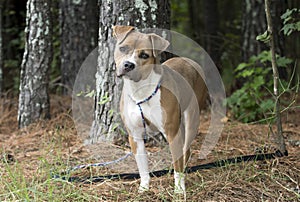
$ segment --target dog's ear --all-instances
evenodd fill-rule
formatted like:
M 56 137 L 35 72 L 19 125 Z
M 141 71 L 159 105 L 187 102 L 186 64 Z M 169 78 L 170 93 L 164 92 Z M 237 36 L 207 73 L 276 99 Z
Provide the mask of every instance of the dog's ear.
M 115 37 L 117 39 L 118 43 L 119 44 L 123 42 L 126 37 L 127 37 L 129 33 L 135 29 L 134 27 L 130 26 L 125 26 L 117 25 L 112 27 L 113 31 L 113 37 Z
M 165 39 L 155 34 L 148 34 L 150 38 L 152 43 L 153 55 L 155 58 L 162 52 L 166 50 L 170 43 Z

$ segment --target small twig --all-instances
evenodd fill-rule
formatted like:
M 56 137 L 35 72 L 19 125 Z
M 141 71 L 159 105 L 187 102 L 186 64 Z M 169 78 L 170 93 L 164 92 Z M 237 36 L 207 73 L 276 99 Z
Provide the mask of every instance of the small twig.
M 291 181 L 298 186 L 298 182 L 291 177 L 287 174 L 286 173 L 282 173 L 283 175 L 290 179 L 290 181 Z
M 286 187 L 280 183 L 276 180 L 275 181 L 276 183 L 283 188 L 289 192 L 293 193 L 298 197 L 300 197 L 300 194 L 299 194 L 295 191 L 291 189 Z

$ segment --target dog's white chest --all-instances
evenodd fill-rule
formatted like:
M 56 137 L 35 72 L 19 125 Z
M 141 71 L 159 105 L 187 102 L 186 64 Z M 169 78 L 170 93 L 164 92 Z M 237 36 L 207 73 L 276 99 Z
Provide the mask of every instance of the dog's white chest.
M 128 103 L 124 103 L 125 105 L 125 114 L 124 114 L 130 128 L 131 129 L 133 129 L 137 127 L 142 128 L 144 127 L 143 122 L 143 117 L 152 123 L 158 131 L 164 133 L 163 122 L 163 112 L 164 110 L 162 109 L 160 100 L 161 98 L 161 93 L 159 89 L 151 98 L 151 99 L 140 104 L 140 108 L 137 103 L 142 100 L 136 101 L 129 97 L 127 99 Z M 151 126 L 151 128 L 147 126 L 147 131 L 152 132 L 156 132 Z
M 124 85 L 130 88 L 124 89 L 124 116 L 126 120 L 128 126 L 131 131 L 137 128 L 144 128 L 143 121 L 143 117 L 149 121 L 155 126 L 156 130 L 152 127 L 147 126 L 146 130 L 149 132 L 160 132 L 164 133 L 163 120 L 164 115 L 164 111 L 161 105 L 161 92 L 158 86 L 159 80 L 154 78 L 152 82 L 147 82 L 147 84 L 143 83 L 138 83 L 133 86 L 125 82 Z M 140 107 L 139 108 L 138 103 L 140 103 Z

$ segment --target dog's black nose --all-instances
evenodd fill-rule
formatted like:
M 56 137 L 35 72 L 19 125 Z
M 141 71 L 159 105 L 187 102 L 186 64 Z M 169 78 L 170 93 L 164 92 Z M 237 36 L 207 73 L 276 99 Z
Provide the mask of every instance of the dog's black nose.
M 131 62 L 127 61 L 125 61 L 123 65 L 124 65 L 124 68 L 125 72 L 128 72 L 134 69 L 135 68 L 135 64 Z

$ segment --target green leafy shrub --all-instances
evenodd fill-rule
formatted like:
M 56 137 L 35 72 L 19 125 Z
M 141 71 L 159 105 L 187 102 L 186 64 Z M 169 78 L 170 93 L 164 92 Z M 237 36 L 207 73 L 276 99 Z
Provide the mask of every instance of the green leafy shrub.
M 269 51 L 262 51 L 259 55 L 251 57 L 247 63 L 240 63 L 236 69 L 235 68 L 236 78 L 245 81 L 243 86 L 239 89 L 234 92 L 227 100 L 227 105 L 231 110 L 233 117 L 243 122 L 250 122 L 265 118 L 267 113 L 272 113 L 275 101 L 271 94 L 273 86 L 273 81 L 271 65 L 271 55 Z M 292 63 L 292 60 L 285 57 L 281 57 L 277 55 L 277 59 L 278 67 L 282 68 Z M 285 86 L 283 81 L 281 87 Z
M 281 17 L 281 18 L 283 21 L 284 26 L 283 26 L 282 30 L 284 33 L 284 35 L 289 36 L 292 32 L 296 31 L 300 31 L 300 9 L 296 8 L 292 8 L 294 9 L 287 9 L 287 10 Z

